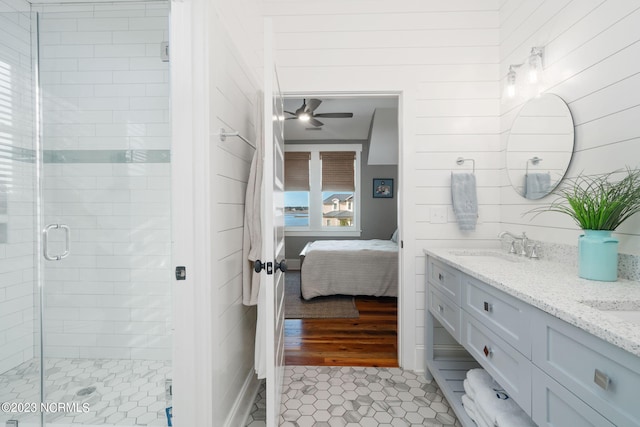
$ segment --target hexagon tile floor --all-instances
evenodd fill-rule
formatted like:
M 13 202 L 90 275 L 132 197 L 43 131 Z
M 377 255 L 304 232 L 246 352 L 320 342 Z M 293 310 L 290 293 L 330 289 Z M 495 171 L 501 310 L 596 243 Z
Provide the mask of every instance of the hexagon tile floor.
M 110 426 L 136 425 L 141 426 L 167 426 L 166 410 L 170 397 L 166 396 L 165 380 L 171 377 L 171 361 L 88 359 L 58 359 L 50 358 L 45 361 L 45 379 L 46 401 L 50 403 L 69 402 L 88 403 L 89 411 L 46 413 L 47 424 L 55 427 Z M 40 365 L 38 359 L 32 359 L 0 375 L 0 402 L 39 402 L 40 376 Z M 20 426 L 35 424 L 33 414 L 23 413 L 0 413 L 0 424 L 4 425 L 7 420 L 12 419 L 20 421 Z
M 420 375 L 397 368 L 291 366 L 285 368 L 284 388 L 281 412 L 281 426 L 292 427 L 352 427 L 360 426 L 387 427 L 411 427 L 416 426 L 449 427 L 460 426 L 452 410 L 435 382 L 428 382 Z M 263 389 L 261 389 L 246 426 L 253 427 L 264 426 L 265 410 Z

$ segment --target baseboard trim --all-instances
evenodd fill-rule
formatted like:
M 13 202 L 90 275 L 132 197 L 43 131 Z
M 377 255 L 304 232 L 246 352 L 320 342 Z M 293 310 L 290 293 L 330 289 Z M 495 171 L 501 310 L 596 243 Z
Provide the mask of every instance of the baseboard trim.
M 260 381 L 256 376 L 252 368 L 251 369 L 233 405 L 226 422 L 224 423 L 224 427 L 234 427 L 247 425 L 247 421 L 251 411 L 254 402 L 259 390 Z

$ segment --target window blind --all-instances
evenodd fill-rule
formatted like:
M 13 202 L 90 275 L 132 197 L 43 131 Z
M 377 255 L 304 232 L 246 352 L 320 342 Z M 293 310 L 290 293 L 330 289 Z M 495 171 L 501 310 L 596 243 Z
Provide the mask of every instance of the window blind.
M 339 152 L 320 152 L 320 156 L 322 164 L 322 191 L 355 191 L 355 182 L 354 177 L 356 152 L 341 151 Z
M 284 167 L 285 181 L 285 191 L 310 191 L 309 180 L 309 170 L 310 152 L 285 152 L 285 163 Z

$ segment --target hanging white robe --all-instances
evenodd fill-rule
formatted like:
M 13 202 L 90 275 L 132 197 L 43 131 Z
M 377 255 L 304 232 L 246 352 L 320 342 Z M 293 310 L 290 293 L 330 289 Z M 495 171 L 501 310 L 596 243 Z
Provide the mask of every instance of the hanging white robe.
M 256 101 L 256 147 L 250 169 L 245 199 L 243 250 L 243 304 L 248 306 L 257 305 L 257 314 L 254 359 L 254 368 L 259 379 L 266 378 L 266 313 L 265 306 L 266 300 L 260 273 L 256 273 L 253 268 L 256 260 L 260 258 L 262 249 L 262 236 L 261 215 L 263 168 L 263 146 L 264 142 L 263 127 L 263 95 L 259 91 Z
M 259 92 L 257 101 L 256 134 L 256 148 L 251 164 L 245 199 L 243 250 L 243 305 L 257 305 L 260 279 L 260 274 L 253 271 L 253 264 L 260 256 L 262 248 L 261 209 L 262 180 L 263 176 L 263 154 L 262 103 L 262 94 Z

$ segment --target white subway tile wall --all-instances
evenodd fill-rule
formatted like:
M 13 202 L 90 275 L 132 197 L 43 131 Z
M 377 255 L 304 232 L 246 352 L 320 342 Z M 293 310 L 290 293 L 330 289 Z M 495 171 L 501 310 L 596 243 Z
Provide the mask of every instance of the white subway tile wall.
M 35 237 L 34 220 L 34 179 L 35 175 L 33 151 L 33 113 L 31 55 L 31 24 L 28 4 L 22 1 L 0 0 L 0 374 L 32 358 L 34 354 L 34 241 Z
M 171 357 L 170 228 L 170 125 L 168 64 L 160 59 L 160 43 L 168 40 L 168 3 L 158 2 L 104 5 L 77 4 L 40 6 L 43 110 L 44 180 L 44 209 L 46 223 L 65 223 L 71 227 L 71 256 L 60 261 L 45 263 L 45 350 L 47 356 L 65 358 L 102 358 L 167 360 Z M 53 232 L 50 252 L 63 251 L 63 235 Z

